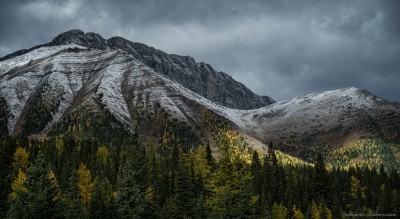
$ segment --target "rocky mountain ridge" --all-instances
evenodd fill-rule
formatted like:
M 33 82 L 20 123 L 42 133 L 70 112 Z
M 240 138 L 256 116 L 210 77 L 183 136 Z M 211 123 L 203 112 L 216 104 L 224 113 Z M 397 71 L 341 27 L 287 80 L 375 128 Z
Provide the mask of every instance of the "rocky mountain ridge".
M 110 49 L 120 49 L 126 52 L 155 71 L 180 84 L 198 94 L 206 98 L 223 106 L 239 109 L 254 109 L 276 102 L 268 96 L 260 96 L 255 94 L 245 86 L 239 82 L 235 81 L 232 77 L 225 73 L 214 70 L 210 65 L 203 63 L 197 63 L 191 56 L 181 56 L 173 54 L 168 54 L 162 51 L 146 45 L 129 41 L 121 37 L 113 37 L 107 40 L 100 35 L 95 33 L 85 33 L 80 30 L 71 30 L 60 34 L 49 43 L 37 46 L 27 50 L 21 50 L 0 59 L 2 61 L 18 56 L 42 47 L 76 44 L 88 48 L 103 50 Z

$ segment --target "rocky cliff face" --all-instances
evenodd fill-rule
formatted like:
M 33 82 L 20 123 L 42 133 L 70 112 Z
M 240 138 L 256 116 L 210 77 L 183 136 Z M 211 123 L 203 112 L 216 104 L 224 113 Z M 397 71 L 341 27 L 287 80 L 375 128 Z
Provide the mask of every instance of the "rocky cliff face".
M 44 46 L 53 46 L 75 44 L 88 48 L 103 50 L 110 49 L 121 49 L 131 55 L 144 64 L 151 68 L 156 72 L 164 75 L 168 78 L 178 83 L 196 93 L 214 102 L 227 107 L 238 109 L 253 109 L 268 105 L 275 102 L 272 98 L 255 94 L 244 85 L 236 81 L 228 74 L 214 70 L 210 65 L 203 63 L 197 63 L 191 56 L 181 56 L 173 54 L 168 54 L 164 52 L 140 43 L 132 42 L 120 37 L 113 37 L 107 40 L 98 34 L 94 33 L 85 33 L 80 30 L 72 30 L 67 32 L 62 33 L 53 39 L 50 43 L 38 46 L 28 50 L 22 50 L 2 58 L 1 60 L 5 60 L 12 57 L 20 55 L 37 48 Z

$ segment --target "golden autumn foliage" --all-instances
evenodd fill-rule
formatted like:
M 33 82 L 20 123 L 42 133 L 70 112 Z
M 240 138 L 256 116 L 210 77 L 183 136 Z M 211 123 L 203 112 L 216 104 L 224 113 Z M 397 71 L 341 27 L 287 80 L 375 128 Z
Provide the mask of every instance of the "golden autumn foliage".
M 16 192 L 17 190 L 26 192 L 28 190 L 24 185 L 27 179 L 26 175 L 20 168 L 16 179 L 14 179 L 11 185 L 13 192 L 8 195 L 9 198 L 11 199 L 15 199 L 16 197 Z
M 192 153 L 191 158 L 192 158 L 194 171 L 196 176 L 201 176 L 203 179 L 208 177 L 211 173 L 211 167 L 208 163 L 208 161 L 206 157 L 206 149 L 204 146 L 200 146 Z
M 292 219 L 303 219 L 305 218 L 304 215 L 299 208 L 295 207 L 297 206 L 295 204 L 292 209 Z
M 99 147 L 96 153 L 96 157 L 100 164 L 104 167 L 108 164 L 109 155 L 109 151 L 106 146 L 103 146 Z
M 59 188 L 58 182 L 55 175 L 53 171 L 50 171 L 48 175 L 48 180 L 50 181 L 51 189 L 54 193 L 54 196 L 52 197 L 52 201 L 55 202 L 61 197 L 61 192 Z
M 56 143 L 57 155 L 60 156 L 63 150 L 64 146 L 64 142 L 62 138 L 60 138 L 56 140 L 55 145 Z
M 12 164 L 14 169 L 17 170 L 21 170 L 25 171 L 28 166 L 29 162 L 29 154 L 26 150 L 26 149 L 21 147 L 17 147 L 15 151 L 12 160 L 13 158 L 13 162 Z
M 78 173 L 78 186 L 79 194 L 82 200 L 82 205 L 87 209 L 90 205 L 92 195 L 92 191 L 94 187 L 94 184 L 92 178 L 91 173 L 83 163 L 81 163 L 78 170 L 77 175 Z

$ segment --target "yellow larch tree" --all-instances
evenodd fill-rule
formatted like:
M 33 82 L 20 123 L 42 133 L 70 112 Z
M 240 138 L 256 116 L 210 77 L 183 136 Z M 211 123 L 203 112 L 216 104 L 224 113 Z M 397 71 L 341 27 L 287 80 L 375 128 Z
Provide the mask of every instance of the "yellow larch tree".
M 82 200 L 82 205 L 87 209 L 89 206 L 91 201 L 92 191 L 94 187 L 94 185 L 90 171 L 87 168 L 82 162 L 77 172 L 78 176 L 78 188 L 80 196 Z

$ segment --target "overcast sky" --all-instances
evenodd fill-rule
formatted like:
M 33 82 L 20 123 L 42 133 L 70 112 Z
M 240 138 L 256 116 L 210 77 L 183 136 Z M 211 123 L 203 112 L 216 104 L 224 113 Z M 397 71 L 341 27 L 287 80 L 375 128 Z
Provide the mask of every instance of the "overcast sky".
M 217 70 L 226 72 L 260 95 L 268 95 L 277 100 L 283 100 L 310 93 L 353 86 L 367 89 L 377 95 L 392 101 L 400 101 L 400 1 L 396 0 L 335 0 L 295 0 L 291 1 L 279 0 L 255 0 L 203 0 L 199 1 L 179 0 L 108 1 L 102 0 L 69 0 L 61 1 L 39 0 L 0 0 L 0 57 L 21 49 L 48 42 L 60 33 L 72 29 L 80 29 L 86 32 L 96 32 L 107 38 L 114 36 L 121 36 L 132 41 L 144 43 L 169 53 L 192 56 L 198 61 L 209 63 Z

